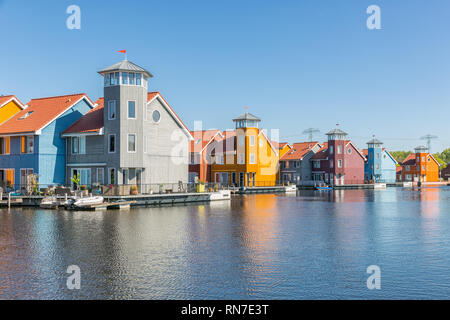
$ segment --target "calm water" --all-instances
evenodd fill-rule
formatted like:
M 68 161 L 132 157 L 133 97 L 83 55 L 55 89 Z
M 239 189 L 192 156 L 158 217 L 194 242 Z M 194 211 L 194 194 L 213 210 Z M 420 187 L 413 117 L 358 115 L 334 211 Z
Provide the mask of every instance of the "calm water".
M 129 211 L 89 212 L 76 212 L 18 209 L 0 211 L 0 298 L 7 299 L 75 298 L 124 299 L 238 299 L 395 298 L 450 298 L 450 187 L 421 189 L 353 190 L 329 192 L 303 191 L 294 196 L 280 195 L 256 195 L 234 198 L 231 202 L 172 207 L 133 209 Z M 366 286 L 366 268 L 370 265 L 381 266 L 382 290 L 368 290 Z M 67 266 L 77 264 L 81 269 L 81 289 L 71 291 L 66 288 Z

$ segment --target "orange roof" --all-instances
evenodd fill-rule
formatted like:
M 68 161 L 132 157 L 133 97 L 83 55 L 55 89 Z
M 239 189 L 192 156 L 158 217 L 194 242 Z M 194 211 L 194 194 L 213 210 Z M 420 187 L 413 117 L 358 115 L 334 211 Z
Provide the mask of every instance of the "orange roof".
M 285 146 L 289 143 L 285 142 L 282 142 L 270 141 L 275 148 L 280 149 L 284 148 L 284 146 Z
M 213 137 L 215 137 L 218 133 L 220 139 L 222 138 L 221 134 L 222 134 L 220 130 L 216 129 L 209 129 L 211 130 L 194 131 L 190 131 L 191 134 L 194 138 L 195 139 L 190 141 L 190 152 L 199 152 L 203 150 L 207 145 L 213 141 Z M 201 138 L 198 137 L 200 136 Z
M 318 142 L 299 142 L 301 143 L 296 143 L 292 144 L 292 148 L 285 154 L 282 156 L 280 160 L 297 160 L 297 159 L 301 160 Z
M 1 107 L 7 102 L 12 99 L 16 100 L 19 104 L 19 106 L 23 109 L 24 106 L 22 102 L 14 95 L 3 95 L 5 96 L 0 96 L 0 107 Z
M 80 133 L 99 132 L 102 128 L 104 123 L 103 118 L 104 98 L 100 98 L 95 102 L 98 105 L 92 109 L 77 121 L 71 126 L 63 132 L 63 134 Z
M 35 99 L 30 100 L 27 104 L 27 108 L 19 112 L 0 126 L 0 134 L 34 133 L 49 124 L 55 119 L 80 100 L 80 99 L 85 98 L 93 105 L 92 101 L 83 93 L 75 94 L 60 96 Z

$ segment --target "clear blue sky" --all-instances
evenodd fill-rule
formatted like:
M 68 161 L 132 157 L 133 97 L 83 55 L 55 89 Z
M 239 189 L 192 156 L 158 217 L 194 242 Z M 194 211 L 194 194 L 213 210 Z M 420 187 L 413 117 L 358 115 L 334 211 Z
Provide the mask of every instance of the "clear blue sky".
M 390 150 L 411 149 L 424 142 L 417 138 L 430 132 L 441 137 L 432 144 L 434 152 L 450 146 L 450 0 L 402 0 L 290 1 L 130 1 L 36 1 L 0 0 L 1 71 L 0 94 L 15 94 L 25 102 L 32 98 L 80 92 L 86 92 L 93 100 L 102 95 L 102 77 L 95 72 L 120 60 L 122 56 L 117 50 L 126 49 L 130 60 L 150 70 L 155 76 L 150 83 L 149 90 L 159 90 L 191 129 L 195 120 L 203 120 L 205 128 L 233 128 L 232 118 L 244 112 L 244 106 L 248 106 L 248 111 L 262 118 L 263 128 L 280 128 L 281 140 L 295 142 L 307 139 L 301 133 L 305 128 L 316 127 L 322 131 L 316 138 L 324 141 L 325 133 L 339 123 L 361 149 L 374 133 Z M 366 8 L 372 4 L 381 6 L 382 30 L 367 30 L 366 25 Z M 81 7 L 81 30 L 66 29 L 66 9 L 71 3 Z

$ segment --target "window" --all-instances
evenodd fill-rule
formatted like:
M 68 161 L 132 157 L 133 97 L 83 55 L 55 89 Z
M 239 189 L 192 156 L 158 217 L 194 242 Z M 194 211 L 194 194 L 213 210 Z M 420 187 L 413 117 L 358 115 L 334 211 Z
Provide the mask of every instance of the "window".
M 238 145 L 240 146 L 244 146 L 244 137 L 245 136 L 241 135 L 239 136 L 238 137 Z
M 78 175 L 80 179 L 80 185 L 91 185 L 91 170 L 89 169 L 83 168 L 85 169 L 72 169 L 72 177 Z
M 136 152 L 136 134 L 128 134 L 128 152 Z
M 34 137 L 32 136 L 22 136 L 21 139 L 21 153 L 33 153 L 34 151 Z
M 425 171 L 425 165 L 422 165 L 422 171 Z
M 119 82 L 120 76 L 119 72 L 114 72 L 116 73 L 111 73 L 106 75 L 105 80 L 105 84 L 106 86 L 111 85 L 109 86 L 119 85 Z
M 122 84 L 128 84 L 128 73 L 126 72 L 122 72 Z
M 422 162 L 425 162 L 425 158 L 426 157 L 422 156 Z
M 376 153 L 376 158 L 379 159 L 380 159 L 380 153 Z
M 86 152 L 86 137 L 82 136 L 84 137 L 72 137 L 72 154 L 85 154 Z
M 410 171 L 410 166 L 408 164 L 406 167 L 406 171 Z
M 429 163 L 431 160 L 431 158 L 429 156 L 427 160 L 428 160 Z
M 337 152 L 338 154 L 342 154 L 342 146 L 338 145 L 340 146 L 337 146 Z
M 33 174 L 33 169 L 20 169 L 20 180 L 21 186 L 26 186 L 28 183 L 28 176 L 32 174 Z
M 108 120 L 112 120 L 116 119 L 116 101 L 114 100 L 110 100 L 112 101 L 108 101 Z
M 350 148 L 349 147 L 347 151 L 349 155 L 350 154 L 352 153 L 352 149 Z
M 320 161 L 313 161 L 313 167 L 317 169 L 321 168 L 320 167 Z
M 223 164 L 223 156 L 221 155 L 217 155 L 216 158 L 216 164 Z
M 333 168 L 334 166 L 334 161 L 332 160 L 330 160 L 330 168 Z
M 329 153 L 332 154 L 334 153 L 334 147 L 332 146 L 330 146 Z
M 342 168 L 342 161 L 343 160 L 339 159 L 338 158 L 337 163 L 338 168 Z
M 262 147 L 263 147 L 263 140 L 261 137 L 259 140 L 259 146 Z
M 256 163 L 255 158 L 255 154 L 253 153 L 252 152 L 249 156 L 249 162 L 250 164 L 254 164 Z
M 104 168 L 97 168 L 97 183 L 101 185 L 104 184 Z
M 110 74 L 108 73 L 109 74 L 105 74 L 104 81 L 104 86 L 109 86 L 110 84 Z
M 111 153 L 115 153 L 115 136 L 116 135 L 112 134 L 107 137 L 109 137 L 108 140 L 108 152 Z
M 158 123 L 160 120 L 160 112 L 158 110 L 154 110 L 152 114 L 152 116 L 153 122 Z
M 1 137 L 0 140 L 0 154 L 10 154 L 10 137 Z
M 139 73 L 137 73 L 136 76 L 136 85 L 140 86 L 141 85 L 141 81 L 142 75 Z
M 241 154 L 238 154 L 238 164 L 244 164 L 245 162 L 245 157 L 243 153 L 239 153 Z
M 300 168 L 300 161 L 296 161 L 295 163 L 295 167 L 298 168 Z
M 133 73 L 129 73 L 129 83 L 130 85 L 134 85 L 135 81 L 135 74 Z
M 136 119 L 136 114 L 135 101 L 128 101 L 128 119 Z
M 250 146 L 254 146 L 255 144 L 255 136 L 251 135 L 253 136 L 249 136 L 249 144 Z
M 116 182 L 116 177 L 115 168 L 109 168 L 109 173 L 108 180 L 109 184 L 113 184 L 113 186 Z

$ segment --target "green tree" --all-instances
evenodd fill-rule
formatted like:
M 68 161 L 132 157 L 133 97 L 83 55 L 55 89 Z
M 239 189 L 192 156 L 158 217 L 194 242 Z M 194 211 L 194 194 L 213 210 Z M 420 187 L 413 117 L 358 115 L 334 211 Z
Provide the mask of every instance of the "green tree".
M 412 153 L 412 151 L 393 151 L 389 153 L 396 159 L 398 163 L 402 163 L 406 158 L 408 155 Z

